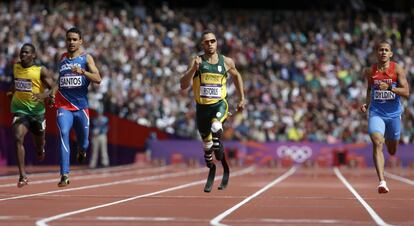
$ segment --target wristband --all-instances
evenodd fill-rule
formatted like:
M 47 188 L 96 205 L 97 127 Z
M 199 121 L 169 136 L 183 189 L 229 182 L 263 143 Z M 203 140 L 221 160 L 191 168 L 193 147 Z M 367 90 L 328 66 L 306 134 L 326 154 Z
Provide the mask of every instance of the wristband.
M 389 85 L 387 89 L 387 90 L 392 92 L 392 87 L 393 89 L 392 85 Z

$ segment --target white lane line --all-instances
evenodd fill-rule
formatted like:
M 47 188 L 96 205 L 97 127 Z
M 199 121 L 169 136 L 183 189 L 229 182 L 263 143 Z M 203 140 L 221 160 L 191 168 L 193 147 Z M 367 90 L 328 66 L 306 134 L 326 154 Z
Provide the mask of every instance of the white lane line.
M 5 220 L 14 219 L 17 217 L 15 216 L 0 216 L 0 220 Z
M 139 222 L 140 224 L 149 223 L 149 224 L 157 222 L 162 222 L 166 224 L 168 224 L 165 222 L 170 222 L 176 224 L 184 223 L 188 225 L 197 224 L 205 223 L 206 219 L 189 218 L 181 217 L 159 217 L 161 216 L 153 217 L 133 217 L 125 216 L 127 217 L 117 216 L 97 216 L 99 217 L 90 218 L 86 218 L 89 222 L 94 220 L 97 221 L 102 221 L 97 224 L 107 221 L 105 222 L 109 224 L 111 223 L 114 224 L 118 225 L 122 224 L 119 222 L 127 222 L 130 224 L 134 222 Z M 69 220 L 75 220 L 79 221 L 81 219 L 71 218 L 66 219 Z
M 414 185 L 414 181 L 410 179 L 399 176 L 391 173 L 385 172 L 385 176 L 386 176 L 395 180 L 397 180 L 401 182 L 408 183 L 406 184 Z
M 138 199 L 156 195 L 168 192 L 182 189 L 201 184 L 205 183 L 205 179 L 201 180 L 200 180 L 185 184 L 157 191 L 141 195 L 136 196 L 129 198 L 113 202 L 95 206 L 78 210 L 57 215 L 46 218 L 41 219 L 37 221 L 36 222 L 36 226 L 47 226 L 49 222 L 57 220 L 70 216 L 98 209 L 123 203 Z M 252 166 L 243 170 L 237 171 L 232 174 L 232 177 L 238 176 L 252 172 L 256 168 Z M 219 177 L 216 177 L 215 181 L 216 180 L 220 179 L 222 176 Z
M 200 196 L 191 195 L 187 196 L 183 195 L 173 196 L 174 195 L 168 196 L 159 195 L 158 198 L 175 199 L 200 199 L 211 200 L 218 199 L 216 200 L 235 199 L 241 199 L 246 197 L 244 196 L 232 196 L 226 195 L 208 196 L 204 196 L 200 195 Z M 112 198 L 114 199 L 130 197 L 127 195 L 121 195 L 123 194 L 115 195 L 95 194 L 81 194 L 77 195 L 73 194 L 51 194 L 46 197 L 55 197 L 59 198 L 72 197 L 96 198 Z M 406 200 L 408 199 L 403 199 Z
M 222 213 L 210 221 L 211 226 L 212 225 L 219 226 L 225 226 L 225 224 L 221 224 L 220 221 L 246 203 L 258 196 L 273 186 L 282 181 L 293 174 L 297 169 L 295 166 L 289 169 L 289 170 L 261 189 L 252 195 L 248 197 L 242 201 L 231 208 Z
M 348 223 L 350 222 L 346 221 L 331 219 L 269 219 L 265 218 L 260 220 L 264 222 L 275 223 L 280 223 L 299 224 L 332 224 Z
M 143 168 L 136 164 L 127 164 L 129 165 L 125 165 L 113 166 L 104 168 L 88 169 L 80 169 L 72 170 L 71 173 L 73 175 L 77 174 L 92 173 L 97 173 L 114 172 L 123 170 L 127 170 L 135 168 L 140 169 L 145 169 L 147 168 Z M 40 177 L 59 174 L 57 170 L 55 171 L 57 172 L 50 172 L 30 173 L 29 172 L 28 177 L 32 178 L 33 177 Z M 0 180 L 2 180 L 14 178 L 18 178 L 20 176 L 17 174 L 13 174 L 15 175 L 10 175 L 0 176 Z
M 94 219 L 101 221 L 113 221 L 117 222 L 122 221 L 146 221 L 144 222 L 153 221 L 163 222 L 168 221 L 174 221 L 175 223 L 180 222 L 202 222 L 204 219 L 185 218 L 163 217 L 143 217 L 121 216 L 99 216 Z M 346 224 L 355 223 L 355 221 L 350 221 L 330 219 L 276 219 L 264 218 L 259 220 L 260 222 L 269 223 L 277 223 L 300 224 L 336 224 L 334 225 L 341 224 Z M 256 218 L 254 221 L 245 220 L 235 221 L 233 220 L 234 224 L 243 223 L 250 223 L 257 222 Z
M 76 176 L 70 177 L 71 179 L 80 180 L 90 179 L 103 178 L 111 177 L 116 176 L 121 176 L 133 174 L 142 174 L 148 172 L 154 172 L 163 171 L 167 169 L 167 166 L 161 166 L 163 167 L 153 168 L 146 168 L 138 171 L 134 170 L 132 172 L 132 170 L 124 172 L 113 172 L 115 173 L 109 172 L 104 172 L 97 174 L 93 174 L 81 176 Z M 29 179 L 29 185 L 40 184 L 49 183 L 54 182 L 52 183 L 58 182 L 59 178 L 42 180 L 30 181 L 30 176 Z M 4 184 L 0 185 L 0 188 L 7 187 L 16 187 L 16 183 L 7 183 L 9 184 Z M 55 175 L 59 175 L 57 174 L 55 173 Z
M 58 193 L 81 190 L 94 188 L 98 188 L 103 187 L 116 185 L 129 183 L 146 181 L 160 179 L 175 177 L 191 175 L 200 173 L 201 172 L 206 171 L 206 168 L 199 168 L 199 169 L 188 171 L 175 173 L 161 174 L 153 176 L 144 177 L 131 179 L 122 180 L 111 182 L 85 186 L 56 190 L 45 192 L 31 194 L 11 197 L 7 198 L 4 198 L 0 199 L 0 201 L 12 200 L 45 195 L 57 193 Z
M 373 219 L 377 225 L 385 226 L 389 226 L 391 224 L 386 223 L 365 201 L 357 192 L 345 178 L 337 167 L 333 167 L 335 168 L 333 169 L 336 175 L 341 181 L 348 189 L 357 199 L 364 207 Z
M 32 218 L 31 216 L 27 215 L 3 215 L 1 216 L 0 217 L 0 221 L 3 220 L 10 222 L 10 220 L 34 220 L 37 218 Z M 2 223 L 1 225 L 3 225 Z
M 107 216 L 102 216 L 95 218 L 100 221 L 138 221 L 175 221 L 176 219 L 177 218 L 165 217 L 125 217 Z

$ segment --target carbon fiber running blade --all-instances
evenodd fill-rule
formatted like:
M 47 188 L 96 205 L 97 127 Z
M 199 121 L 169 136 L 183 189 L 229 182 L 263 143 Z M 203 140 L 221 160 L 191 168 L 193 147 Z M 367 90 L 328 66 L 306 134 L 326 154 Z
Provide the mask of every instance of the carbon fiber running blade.
M 216 171 L 216 166 L 213 164 L 209 171 L 208 177 L 204 188 L 204 192 L 211 192 L 215 177 Z
M 230 175 L 229 168 L 229 167 L 225 158 L 224 156 L 222 160 L 221 163 L 222 161 L 223 171 L 223 175 L 221 183 L 219 187 L 218 188 L 219 190 L 223 190 L 227 187 L 229 179 L 229 173 Z

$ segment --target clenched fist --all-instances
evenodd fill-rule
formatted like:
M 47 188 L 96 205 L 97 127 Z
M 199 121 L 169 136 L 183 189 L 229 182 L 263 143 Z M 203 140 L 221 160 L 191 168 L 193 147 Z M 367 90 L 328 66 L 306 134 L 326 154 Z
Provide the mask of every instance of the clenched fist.
M 392 85 L 384 82 L 380 82 L 379 87 L 380 90 L 389 90 L 391 86 Z
M 366 113 L 367 111 L 367 104 L 363 104 L 360 108 L 361 112 Z
M 201 64 L 202 60 L 200 56 L 196 56 L 196 58 L 194 60 L 193 68 L 194 70 L 198 70 Z

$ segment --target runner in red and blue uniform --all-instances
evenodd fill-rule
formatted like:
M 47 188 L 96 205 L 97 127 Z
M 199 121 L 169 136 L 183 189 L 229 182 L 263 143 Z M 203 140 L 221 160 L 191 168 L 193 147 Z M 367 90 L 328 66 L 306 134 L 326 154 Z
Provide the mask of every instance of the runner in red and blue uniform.
M 78 144 L 77 161 L 82 164 L 86 158 L 86 153 L 89 143 L 89 119 L 88 100 L 87 93 L 90 82 L 97 83 L 101 83 L 101 77 L 99 72 L 91 55 L 82 52 L 80 48 L 83 42 L 81 32 L 76 28 L 70 28 L 66 34 L 66 38 L 67 52 L 62 55 L 59 65 L 59 70 L 58 89 L 55 96 L 55 105 L 57 108 L 57 123 L 60 133 L 60 143 L 59 147 L 60 155 L 60 169 L 61 179 L 57 186 L 63 187 L 69 184 L 70 148 L 69 139 L 72 126 L 74 127 Z
M 394 155 L 396 153 L 400 138 L 401 130 L 401 116 L 403 108 L 399 97 L 409 98 L 409 87 L 406 76 L 405 70 L 395 62 L 391 61 L 393 54 L 390 43 L 382 41 L 377 44 L 375 49 L 377 58 L 377 63 L 370 68 L 366 68 L 363 73 L 368 82 L 368 87 L 366 95 L 366 104 L 361 106 L 361 112 L 368 112 L 368 132 L 371 138 L 373 145 L 373 157 L 377 173 L 380 183 L 377 188 L 379 193 L 387 193 L 389 190 L 384 177 L 384 164 L 383 145 L 385 144 L 390 155 Z

